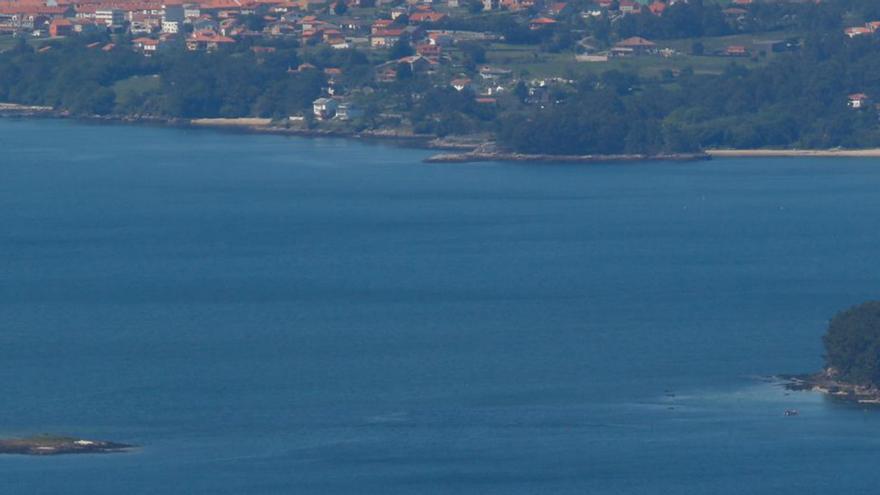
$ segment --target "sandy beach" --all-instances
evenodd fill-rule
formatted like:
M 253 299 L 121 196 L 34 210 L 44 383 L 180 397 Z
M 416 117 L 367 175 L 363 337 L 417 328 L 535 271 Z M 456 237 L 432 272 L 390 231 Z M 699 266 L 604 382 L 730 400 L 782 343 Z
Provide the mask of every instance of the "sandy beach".
M 838 149 L 818 150 L 796 149 L 781 150 L 771 149 L 714 149 L 706 150 L 705 153 L 713 157 L 723 158 L 726 157 L 838 157 L 865 158 L 880 157 L 880 149 L 876 148 L 872 149 Z

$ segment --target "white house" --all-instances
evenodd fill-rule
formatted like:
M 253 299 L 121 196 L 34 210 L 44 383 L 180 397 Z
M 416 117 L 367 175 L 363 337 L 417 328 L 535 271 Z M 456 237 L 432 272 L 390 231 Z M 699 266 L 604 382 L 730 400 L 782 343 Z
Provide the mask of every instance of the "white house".
M 104 10 L 95 10 L 95 18 L 96 22 L 105 24 L 107 26 L 117 26 L 122 25 L 125 19 L 123 10 L 108 9 Z
M 340 120 L 352 120 L 361 117 L 364 113 L 362 109 L 358 107 L 351 103 L 340 103 L 336 111 L 336 118 Z
M 462 91 L 468 89 L 474 90 L 474 86 L 472 81 L 467 78 L 457 78 L 459 79 L 454 79 L 449 83 L 454 89 L 458 91 Z
M 333 118 L 336 114 L 338 107 L 338 103 L 333 98 L 319 98 L 313 102 L 313 111 L 316 118 L 320 120 L 325 120 Z
M 848 96 L 848 107 L 855 109 L 861 109 L 867 107 L 869 99 L 867 95 L 863 93 L 856 93 Z

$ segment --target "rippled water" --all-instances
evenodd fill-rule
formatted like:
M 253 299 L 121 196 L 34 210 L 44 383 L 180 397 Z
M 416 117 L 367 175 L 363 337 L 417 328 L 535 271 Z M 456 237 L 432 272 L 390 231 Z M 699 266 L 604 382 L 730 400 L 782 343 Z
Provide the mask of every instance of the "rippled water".
M 424 165 L 427 152 L 337 140 L 308 140 L 150 127 L 99 126 L 49 120 L 0 122 L 0 436 L 52 432 L 135 443 L 143 448 L 126 455 L 43 458 L 0 457 L 0 493 L 21 494 L 277 494 L 461 494 L 612 494 L 869 493 L 877 486 L 880 412 L 832 403 L 810 393 L 788 393 L 761 376 L 821 367 L 820 337 L 828 318 L 846 306 L 878 296 L 880 160 L 784 159 L 584 166 L 514 164 Z M 782 417 L 787 407 L 801 410 L 797 418 Z

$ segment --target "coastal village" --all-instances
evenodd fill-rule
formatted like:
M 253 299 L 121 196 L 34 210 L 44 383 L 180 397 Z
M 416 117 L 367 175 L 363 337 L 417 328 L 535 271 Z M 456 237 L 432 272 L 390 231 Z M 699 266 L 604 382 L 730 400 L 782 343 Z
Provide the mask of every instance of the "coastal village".
M 620 495 L 624 494 L 873 493 L 877 484 L 875 428 L 880 407 L 880 284 L 874 274 L 880 173 L 880 25 L 880 0 L 0 0 L 0 132 L 2 197 L 4 412 L 0 449 L 5 481 L 1 495 L 375 493 Z
M 595 35 L 596 25 L 626 22 L 627 16 L 663 16 L 671 8 L 688 0 L 608 0 L 551 2 L 540 0 L 206 0 L 199 2 L 171 0 L 0 0 L 0 38 L 25 38 L 43 51 L 53 50 L 50 40 L 110 33 L 109 39 L 88 44 L 88 49 L 99 50 L 129 49 L 151 58 L 181 43 L 190 51 L 211 52 L 247 48 L 258 56 L 272 53 L 281 45 L 310 49 L 355 50 L 368 54 L 372 67 L 371 84 L 382 85 L 415 75 L 427 78 L 436 87 L 452 88 L 469 96 L 477 106 L 494 107 L 510 93 L 526 104 L 542 107 L 563 102 L 558 95 L 574 84 L 575 72 L 602 70 L 620 61 L 639 60 L 632 64 L 675 74 L 683 63 L 709 64 L 705 70 L 715 70 L 732 59 L 758 63 L 770 54 L 798 49 L 797 38 L 737 37 L 721 40 L 710 47 L 658 42 L 639 35 L 609 40 Z M 348 122 L 361 118 L 369 105 L 363 95 L 371 89 L 343 84 L 345 68 L 305 62 L 287 69 L 291 74 L 320 70 L 326 82 L 311 111 L 289 116 L 289 126 L 307 122 L 312 127 L 332 122 Z M 725 0 L 721 13 L 731 25 L 747 22 L 755 0 Z M 526 49 L 511 44 L 511 36 L 534 36 L 540 46 Z M 867 107 L 870 96 L 856 92 L 849 99 L 852 109 Z M 502 16 L 512 29 L 476 29 Z M 851 36 L 873 33 L 880 23 L 846 31 Z M 395 117 L 391 108 L 379 108 L 385 117 Z

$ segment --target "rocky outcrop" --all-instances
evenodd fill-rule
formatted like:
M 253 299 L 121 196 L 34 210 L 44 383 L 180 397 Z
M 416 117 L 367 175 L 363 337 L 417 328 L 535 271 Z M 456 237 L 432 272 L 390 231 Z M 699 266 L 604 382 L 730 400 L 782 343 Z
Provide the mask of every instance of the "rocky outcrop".
M 70 437 L 46 436 L 37 436 L 28 438 L 0 440 L 0 454 L 13 454 L 43 456 L 50 455 L 75 454 L 113 453 L 125 452 L 134 446 L 113 442 L 81 439 Z

